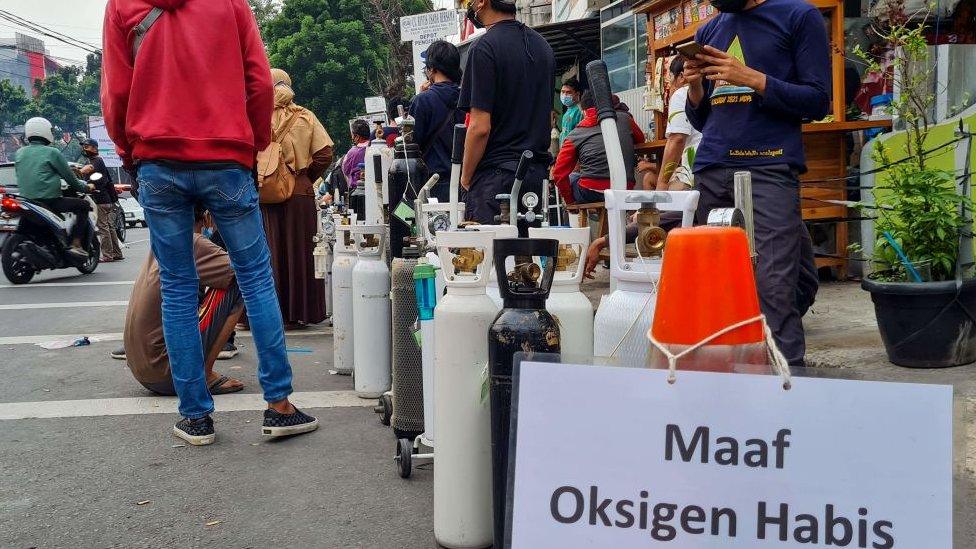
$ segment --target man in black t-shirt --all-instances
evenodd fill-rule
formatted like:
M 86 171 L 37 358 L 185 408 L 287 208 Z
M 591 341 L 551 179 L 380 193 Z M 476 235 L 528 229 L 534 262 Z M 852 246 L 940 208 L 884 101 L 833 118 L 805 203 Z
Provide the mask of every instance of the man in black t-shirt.
M 536 31 L 515 20 L 516 4 L 505 0 L 470 0 L 467 17 L 477 26 L 487 27 L 488 31 L 471 46 L 463 75 L 458 107 L 469 113 L 469 117 L 461 179 L 467 219 L 490 224 L 500 211 L 495 195 L 510 192 L 518 163 L 523 151 L 530 150 L 534 155 L 534 161 L 523 183 L 522 193 L 530 191 L 539 196 L 550 160 L 550 114 L 552 110 L 555 60 L 551 47 Z
M 83 154 L 89 163 L 81 169 L 82 176 L 87 177 L 93 173 L 99 173 L 103 177 L 94 183 L 95 189 L 91 196 L 97 205 L 97 227 L 102 257 L 100 262 L 110 262 L 123 259 L 121 248 L 115 229 L 116 204 L 119 200 L 112 177 L 98 151 L 98 142 L 93 139 L 86 139 L 81 146 Z

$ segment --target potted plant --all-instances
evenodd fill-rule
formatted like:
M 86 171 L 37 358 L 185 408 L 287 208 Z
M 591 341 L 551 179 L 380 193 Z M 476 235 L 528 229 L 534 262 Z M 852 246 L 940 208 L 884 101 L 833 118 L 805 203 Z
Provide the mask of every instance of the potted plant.
M 899 93 L 890 106 L 892 115 L 905 126 L 903 157 L 895 161 L 891 148 L 878 140 L 874 153 L 879 165 L 888 166 L 876 187 L 876 229 L 877 241 L 872 261 L 877 269 L 863 280 L 862 287 L 871 294 L 881 335 L 890 361 L 901 366 L 923 368 L 947 367 L 976 362 L 976 282 L 958 265 L 961 245 L 971 246 L 971 222 L 965 224 L 972 201 L 957 190 L 957 178 L 954 172 L 932 167 L 932 150 L 942 145 L 928 142 L 930 126 L 929 112 L 935 100 L 930 84 L 934 69 L 929 57 L 924 32 L 926 13 L 922 18 L 905 16 L 903 2 L 895 1 L 889 3 L 876 31 L 897 53 L 894 62 L 894 84 Z M 881 69 L 869 55 L 855 47 L 855 52 L 874 70 Z

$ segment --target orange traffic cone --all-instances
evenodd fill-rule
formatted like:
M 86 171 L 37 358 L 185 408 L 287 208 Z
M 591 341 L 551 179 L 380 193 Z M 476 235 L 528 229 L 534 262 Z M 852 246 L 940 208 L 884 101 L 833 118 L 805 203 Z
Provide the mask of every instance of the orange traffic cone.
M 648 336 L 654 347 L 649 355 L 652 367 L 673 369 L 680 363 L 681 369 L 720 372 L 747 371 L 758 373 L 769 371 L 764 328 L 746 233 L 741 228 L 700 226 L 672 230 L 668 236 L 660 280 L 653 324 Z M 741 368 L 743 364 L 754 365 L 750 368 Z

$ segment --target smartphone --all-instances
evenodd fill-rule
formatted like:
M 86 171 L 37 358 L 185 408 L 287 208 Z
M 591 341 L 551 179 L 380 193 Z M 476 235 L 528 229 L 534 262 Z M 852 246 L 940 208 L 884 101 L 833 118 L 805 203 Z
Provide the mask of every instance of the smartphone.
M 690 60 L 695 59 L 695 55 L 705 52 L 704 47 L 700 44 L 694 41 L 676 45 L 675 48 L 679 54 Z

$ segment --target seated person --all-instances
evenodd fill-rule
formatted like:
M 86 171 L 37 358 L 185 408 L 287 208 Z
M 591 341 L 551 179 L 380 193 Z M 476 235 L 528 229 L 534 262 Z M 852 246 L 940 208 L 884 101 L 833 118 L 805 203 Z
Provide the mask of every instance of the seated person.
M 51 122 L 43 118 L 37 117 L 28 120 L 25 124 L 25 134 L 29 144 L 16 152 L 15 168 L 20 197 L 38 202 L 57 214 L 73 213 L 77 220 L 70 229 L 68 254 L 79 260 L 85 260 L 89 255 L 82 247 L 82 241 L 86 233 L 86 219 L 91 209 L 89 204 L 85 199 L 64 197 L 61 188 L 61 180 L 66 181 L 69 187 L 79 193 L 87 193 L 93 187 L 79 181 L 60 152 L 51 145 L 54 140 Z
M 552 172 L 552 179 L 567 204 L 603 202 L 603 191 L 610 188 L 610 170 L 591 90 L 587 90 L 582 96 L 580 104 L 584 110 L 584 118 L 567 136 L 563 141 Z M 635 181 L 635 156 L 634 145 L 644 142 L 645 136 L 631 116 L 627 112 L 616 112 L 618 131 L 624 156 L 628 181 L 628 188 L 633 188 Z M 579 164 L 579 179 L 571 181 L 571 172 Z
M 241 381 L 219 375 L 213 371 L 213 364 L 225 346 L 244 308 L 243 298 L 238 288 L 228 254 L 217 245 L 201 234 L 205 219 L 205 212 L 198 208 L 196 212 L 195 233 L 193 237 L 193 251 L 201 286 L 206 288 L 199 310 L 199 329 L 205 354 L 204 360 L 207 384 L 212 394 L 222 394 L 240 391 L 245 387 Z M 153 254 L 149 255 L 134 284 L 127 311 L 123 336 L 124 350 L 113 353 L 113 357 L 126 359 L 134 377 L 149 390 L 159 395 L 172 396 L 176 394 L 171 377 L 167 351 L 163 333 L 159 268 Z

